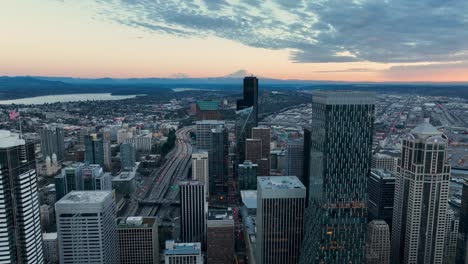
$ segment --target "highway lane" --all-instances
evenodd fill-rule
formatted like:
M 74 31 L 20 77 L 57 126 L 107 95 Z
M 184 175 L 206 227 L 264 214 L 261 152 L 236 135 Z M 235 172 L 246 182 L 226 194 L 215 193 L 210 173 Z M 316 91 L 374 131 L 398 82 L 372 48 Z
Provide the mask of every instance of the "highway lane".
M 191 166 L 191 162 L 192 146 L 190 142 L 190 132 L 194 127 L 184 127 L 176 132 L 176 145 L 173 151 L 171 151 L 169 156 L 164 164 L 156 171 L 152 178 L 152 181 L 145 184 L 138 196 L 138 201 L 149 201 L 176 200 L 178 193 L 178 188 L 174 188 L 175 184 L 186 177 Z M 139 215 L 150 216 L 156 215 L 161 207 L 165 208 L 161 214 L 165 215 L 169 206 L 154 205 L 154 206 L 145 205 L 141 206 Z

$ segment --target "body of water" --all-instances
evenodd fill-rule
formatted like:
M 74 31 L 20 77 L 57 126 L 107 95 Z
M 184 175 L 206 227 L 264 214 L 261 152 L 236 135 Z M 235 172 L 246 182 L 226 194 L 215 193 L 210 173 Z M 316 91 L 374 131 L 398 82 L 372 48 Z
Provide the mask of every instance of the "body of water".
M 54 95 L 42 96 L 26 98 L 17 99 L 9 100 L 0 100 L 1 105 L 17 104 L 32 105 L 37 105 L 49 103 L 66 102 L 91 101 L 98 101 L 105 100 L 103 101 L 112 100 L 118 100 L 134 98 L 141 95 L 113 95 L 110 93 L 95 93 L 91 94 L 76 94 Z

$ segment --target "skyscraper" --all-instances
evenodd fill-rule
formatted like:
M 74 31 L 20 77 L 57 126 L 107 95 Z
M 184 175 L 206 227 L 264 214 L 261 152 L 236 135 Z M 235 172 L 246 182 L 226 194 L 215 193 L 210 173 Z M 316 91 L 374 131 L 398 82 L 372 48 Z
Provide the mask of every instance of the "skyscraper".
M 304 150 L 303 141 L 301 140 L 295 139 L 297 140 L 289 140 L 287 144 L 287 167 L 286 174 L 298 177 L 299 180 L 303 181 L 303 170 L 304 154 Z
M 304 144 L 303 151 L 304 155 L 303 166 L 303 177 L 302 181 L 305 186 L 309 187 L 309 182 L 310 178 L 309 176 L 311 165 L 311 160 L 310 162 L 311 156 L 311 132 L 310 128 L 304 128 Z M 306 188 L 307 198 L 307 203 L 309 200 L 309 189 L 310 188 Z
M 444 242 L 444 264 L 454 264 L 456 259 L 457 245 L 458 234 L 459 228 L 459 224 L 460 220 L 457 213 L 451 209 L 448 209 L 447 213 L 446 226 L 446 230 Z
M 468 180 L 465 180 L 462 191 L 462 197 L 461 202 L 460 213 L 459 232 L 457 244 L 456 264 L 468 264 Z
M 205 184 L 205 188 L 207 192 L 207 196 L 209 196 L 209 158 L 208 151 L 200 151 L 192 154 L 192 179 L 197 180 L 204 183 Z
M 134 168 L 136 161 L 136 154 L 135 145 L 131 143 L 122 143 L 120 147 L 121 167 L 122 169 L 126 171 L 130 171 Z
M 258 177 L 257 187 L 257 209 L 256 264 L 263 264 L 298 263 L 301 248 L 304 229 L 304 216 L 306 192 L 303 184 L 294 176 L 276 176 L 274 177 Z
M 199 150 L 209 150 L 211 142 L 211 130 L 220 126 L 224 126 L 226 124 L 222 121 L 216 120 L 204 120 L 202 121 L 197 121 L 196 124 L 196 148 Z
M 236 149 L 238 160 L 238 164 L 241 164 L 245 159 L 245 149 L 246 139 L 251 138 L 252 134 L 252 128 L 256 126 L 255 119 L 255 115 L 253 107 L 249 107 L 241 110 L 236 111 Z
M 301 263 L 364 263 L 367 222 L 367 182 L 370 172 L 374 118 L 374 94 L 365 92 L 339 91 L 318 91 L 313 94 L 312 106 L 311 151 L 311 166 L 309 178 L 309 202 L 306 217 L 306 229 L 303 251 L 301 257 Z
M 42 263 L 43 259 L 42 238 L 40 220 L 40 210 L 38 196 L 37 177 L 35 167 L 35 157 L 34 144 L 21 139 L 18 134 L 11 133 L 8 131 L 0 130 L 0 221 L 1 225 L 0 232 L 0 263 Z
M 117 222 L 117 228 L 119 240 L 120 264 L 159 264 L 159 251 L 158 222 L 156 218 L 152 217 L 140 217 L 135 217 L 119 218 Z
M 62 169 L 61 174 L 56 176 L 55 179 L 56 197 L 56 201 L 60 200 L 63 197 L 69 192 L 76 190 L 83 190 L 83 169 L 85 164 L 80 162 L 76 162 Z
M 388 224 L 382 220 L 373 220 L 368 224 L 367 235 L 367 264 L 390 264 L 390 232 Z
M 198 181 L 183 181 L 179 183 L 180 187 L 180 197 L 181 205 L 180 209 L 181 231 L 181 240 L 184 242 L 202 242 L 203 248 L 206 243 L 206 223 L 208 206 L 206 200 L 205 187 L 203 183 Z
M 257 188 L 257 171 L 258 165 L 253 163 L 249 160 L 245 160 L 243 164 L 239 164 L 238 167 L 238 185 L 239 191 L 242 190 L 256 190 Z
M 261 144 L 261 161 L 256 161 L 259 166 L 259 175 L 270 175 L 271 161 L 270 163 L 271 158 L 270 155 L 271 149 L 270 145 L 271 141 L 271 130 L 269 127 L 265 127 L 261 126 L 262 127 L 256 127 L 252 128 L 252 138 L 255 139 L 260 139 L 262 143 Z
M 207 230 L 207 263 L 214 264 L 230 264 L 234 263 L 235 257 L 234 259 L 235 254 L 234 247 L 235 249 L 234 222 L 232 208 L 226 209 L 210 209 L 208 213 Z
M 55 154 L 59 162 L 63 161 L 64 157 L 64 131 L 62 126 L 56 125 L 50 125 L 44 127 L 39 130 L 41 141 L 41 149 L 44 159 L 49 156 L 52 160 L 53 154 Z
M 398 175 L 396 180 L 392 229 L 392 263 L 430 263 L 443 263 L 444 238 L 446 231 L 446 221 L 450 176 L 450 166 L 447 161 L 448 138 L 426 121 L 411 131 L 402 141 L 401 162 L 398 167 Z
M 210 185 L 209 188 L 209 192 L 211 197 L 218 197 L 218 199 L 225 201 L 227 196 L 228 188 L 228 156 L 229 152 L 228 147 L 228 134 L 226 129 L 224 126 L 220 126 L 211 130 L 211 137 L 209 153 L 209 181 Z
M 249 160 L 255 162 L 263 157 L 262 156 L 262 143 L 261 139 L 257 139 L 247 138 L 245 144 L 245 160 Z M 269 175 L 265 175 L 263 176 L 267 176 Z
M 245 77 L 243 81 L 243 99 L 238 100 L 237 103 L 237 110 L 247 109 L 245 108 L 253 107 L 255 124 L 254 126 L 258 126 L 258 115 L 259 111 L 258 98 L 258 80 L 256 77 L 252 76 L 250 77 Z
M 392 225 L 393 210 L 394 198 L 395 186 L 395 182 L 396 178 L 394 173 L 390 171 L 383 170 L 377 169 L 373 169 L 369 178 L 368 183 L 368 214 L 369 220 L 383 220 L 389 225 L 390 229 Z
M 203 264 L 203 258 L 201 248 L 201 243 L 197 242 L 198 243 L 177 243 L 173 240 L 167 240 L 166 243 L 166 248 L 164 252 L 165 263 L 168 264 Z
M 60 263 L 69 263 L 80 264 L 91 263 L 114 264 L 119 264 L 119 250 L 117 229 L 115 221 L 116 215 L 116 206 L 111 191 L 72 191 L 55 204 L 60 257 Z
M 85 163 L 90 164 L 98 164 L 102 166 L 105 170 L 110 170 L 111 166 L 111 153 L 110 146 L 109 142 L 103 139 L 98 139 L 96 134 L 85 136 Z

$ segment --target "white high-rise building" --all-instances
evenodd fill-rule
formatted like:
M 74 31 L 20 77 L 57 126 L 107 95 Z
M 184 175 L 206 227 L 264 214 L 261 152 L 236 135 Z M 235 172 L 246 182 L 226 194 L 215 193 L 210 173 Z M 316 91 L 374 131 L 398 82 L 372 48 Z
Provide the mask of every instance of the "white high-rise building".
M 397 170 L 398 162 L 398 158 L 390 156 L 385 154 L 377 153 L 372 156 L 371 167 L 371 168 L 375 169 L 379 169 L 388 170 L 394 172 L 398 171 Z
M 448 138 L 434 127 L 427 120 L 411 131 L 407 137 L 402 140 L 402 146 L 401 161 L 399 165 L 395 188 L 394 207 L 392 226 L 392 263 L 417 264 L 421 263 L 430 264 L 443 264 L 444 246 L 444 241 L 446 233 L 446 223 L 450 177 L 450 166 L 447 161 Z
M 21 139 L 18 134 L 11 133 L 8 131 L 0 130 L 0 264 L 31 263 L 43 263 L 41 224 L 36 171 L 34 144 Z
M 43 248 L 44 262 L 47 264 L 54 264 L 59 263 L 58 254 L 58 242 L 57 233 L 44 233 L 42 234 L 43 242 Z
M 304 215 L 306 200 L 306 189 L 299 179 L 295 176 L 278 176 L 270 177 L 257 177 L 257 210 L 256 263 L 259 264 L 282 263 L 294 264 L 298 263 L 304 231 Z
M 192 154 L 192 179 L 197 180 L 204 183 L 207 196 L 209 196 L 209 165 L 208 152 L 206 151 L 201 151 Z
M 206 245 L 206 236 L 208 205 L 206 199 L 205 188 L 204 184 L 198 181 L 183 181 L 179 183 L 180 187 L 181 215 L 180 214 L 181 226 L 181 242 L 201 242 L 203 247 Z
M 60 259 L 60 263 L 64 264 L 68 263 L 79 264 L 91 263 L 114 264 L 120 263 L 119 256 L 119 244 L 116 222 L 116 206 L 111 191 L 72 191 L 55 204 L 56 209 L 57 229 L 59 243 Z
M 390 264 L 390 232 L 388 224 L 383 220 L 373 220 L 368 224 L 367 231 L 367 241 L 366 245 L 367 249 L 367 264 Z

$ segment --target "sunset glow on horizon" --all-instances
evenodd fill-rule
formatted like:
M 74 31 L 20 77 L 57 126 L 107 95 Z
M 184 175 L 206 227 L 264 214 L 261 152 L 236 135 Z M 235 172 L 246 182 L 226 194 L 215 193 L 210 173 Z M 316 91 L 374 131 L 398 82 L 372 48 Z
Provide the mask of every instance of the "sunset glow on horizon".
M 170 10 L 178 1 L 172 0 L 156 6 L 155 1 L 141 0 L 131 4 L 124 1 L 98 1 L 19 0 L 2 2 L 0 10 L 0 22 L 3 36 L 0 42 L 0 76 L 59 76 L 89 78 L 134 78 L 186 76 L 191 77 L 220 77 L 242 69 L 262 77 L 282 79 L 389 82 L 397 81 L 408 82 L 424 81 L 437 82 L 468 82 L 468 34 L 453 26 L 451 33 L 460 39 L 456 42 L 436 35 L 444 28 L 426 28 L 435 32 L 432 44 L 425 34 L 415 35 L 413 40 L 408 40 L 406 32 L 396 32 L 401 29 L 397 24 L 392 29 L 376 16 L 382 10 L 374 6 L 366 13 L 366 5 L 361 3 L 362 14 L 357 15 L 364 21 L 352 20 L 340 21 L 339 19 L 321 22 L 320 17 L 330 17 L 335 11 L 301 1 L 302 5 L 282 9 L 280 1 L 267 1 L 242 15 L 240 10 L 247 9 L 249 4 L 236 1 L 221 1 L 213 7 L 201 0 L 193 1 L 193 6 L 181 3 L 179 9 Z M 432 14 L 426 12 L 428 17 L 434 19 L 437 10 Z M 418 30 L 408 25 L 408 33 Z M 270 14 L 271 22 L 266 19 L 265 14 Z M 446 12 L 455 12 L 456 7 L 450 9 Z M 421 27 L 422 21 L 414 26 Z M 220 25 L 213 25 L 213 20 Z

